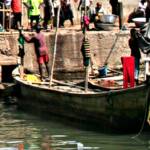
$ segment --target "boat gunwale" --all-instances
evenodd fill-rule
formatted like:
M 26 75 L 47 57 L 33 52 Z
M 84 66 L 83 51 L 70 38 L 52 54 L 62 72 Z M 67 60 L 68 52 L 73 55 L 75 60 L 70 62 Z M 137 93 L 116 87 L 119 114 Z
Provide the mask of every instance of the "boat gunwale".
M 39 89 L 47 90 L 48 91 L 59 92 L 65 94 L 80 95 L 85 95 L 89 96 L 93 95 L 96 96 L 96 95 L 98 96 L 103 95 L 101 96 L 107 95 L 111 93 L 111 94 L 115 93 L 116 95 L 117 93 L 132 92 L 134 90 L 139 90 L 139 88 L 146 88 L 147 85 L 144 83 L 140 85 L 134 86 L 136 87 L 131 87 L 124 89 L 125 88 L 120 89 L 108 90 L 94 91 L 90 92 L 82 90 L 82 92 L 76 91 L 66 90 L 62 90 L 58 88 L 59 89 L 54 88 L 54 85 L 50 86 L 52 87 L 46 86 L 45 86 L 37 84 L 33 84 L 26 81 L 21 80 L 19 76 L 13 71 L 13 78 L 20 84 L 32 87 L 33 89 L 33 87 Z

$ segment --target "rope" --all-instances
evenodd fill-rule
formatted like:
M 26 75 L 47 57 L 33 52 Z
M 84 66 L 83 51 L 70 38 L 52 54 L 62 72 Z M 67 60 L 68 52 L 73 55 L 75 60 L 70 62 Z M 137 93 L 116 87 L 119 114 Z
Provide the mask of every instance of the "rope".
M 50 87 L 52 84 L 53 74 L 55 61 L 56 57 L 57 45 L 58 34 L 59 22 L 60 11 L 61 3 L 60 4 L 58 8 L 57 17 L 57 24 L 55 32 L 55 38 L 54 47 L 53 58 L 51 70 L 50 83 Z
M 105 66 L 108 62 L 109 57 L 110 59 L 111 54 L 115 47 L 119 37 L 119 33 L 121 32 L 121 29 L 118 33 L 114 42 L 108 55 L 104 63 Z

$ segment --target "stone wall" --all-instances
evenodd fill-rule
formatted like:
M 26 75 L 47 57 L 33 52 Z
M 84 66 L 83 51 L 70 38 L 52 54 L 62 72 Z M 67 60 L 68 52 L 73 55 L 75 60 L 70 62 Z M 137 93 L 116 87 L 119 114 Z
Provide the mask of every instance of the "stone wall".
M 113 67 L 111 68 L 116 67 L 121 65 L 121 59 L 119 59 L 123 56 L 129 56 L 130 54 L 130 50 L 128 46 L 129 32 L 130 31 L 118 31 L 114 30 L 116 31 L 88 31 L 87 34 L 90 42 L 90 46 L 92 57 L 93 62 L 96 66 L 100 67 L 104 65 L 104 63 L 110 54 L 110 56 L 108 60 L 108 66 Z M 71 30 L 65 30 L 61 29 L 63 30 L 59 30 L 58 37 L 57 49 L 56 54 L 56 58 L 55 62 L 54 71 L 69 72 L 78 72 L 83 71 L 84 67 L 83 66 L 83 61 L 80 49 L 81 49 L 83 35 L 81 31 Z M 15 33 L 5 36 L 10 44 L 12 55 L 10 56 L 5 55 L 1 55 L 0 59 L 1 65 L 9 65 L 17 63 L 17 58 L 18 48 L 17 43 L 18 33 Z M 24 67 L 36 72 L 38 71 L 38 66 L 34 50 L 34 45 L 30 43 L 25 43 L 25 52 Z M 54 32 L 45 32 L 46 40 L 47 44 L 49 48 L 50 63 L 50 67 L 51 67 L 53 59 L 54 44 L 54 40 L 55 36 Z M 4 35 L 0 35 L 0 37 L 2 36 Z M 112 47 L 114 47 L 113 51 Z M 14 59 L 10 59 L 10 57 L 12 58 Z
M 105 62 L 109 55 L 108 64 L 109 66 L 114 67 L 121 65 L 121 56 L 130 55 L 130 50 L 128 46 L 129 32 L 127 31 L 121 31 L 117 32 L 117 31 L 112 32 L 108 31 L 91 31 L 87 33 L 89 38 L 92 57 L 93 63 L 97 66 L 103 66 Z M 64 71 L 66 72 L 69 71 L 83 70 L 83 66 L 82 57 L 80 49 L 81 49 L 82 41 L 83 36 L 81 32 L 73 31 L 69 31 L 68 33 L 61 31 L 58 35 L 58 39 L 56 57 L 55 66 L 55 70 Z M 26 53 L 25 60 L 25 66 L 30 69 L 34 71 L 36 67 L 37 69 L 37 64 L 35 55 L 34 50 L 34 46 L 31 44 L 26 43 L 25 46 Z M 47 44 L 49 48 L 50 62 L 50 64 L 52 64 L 52 60 L 54 45 L 54 34 L 50 33 L 52 34 L 46 34 Z M 112 47 L 114 47 L 113 51 Z

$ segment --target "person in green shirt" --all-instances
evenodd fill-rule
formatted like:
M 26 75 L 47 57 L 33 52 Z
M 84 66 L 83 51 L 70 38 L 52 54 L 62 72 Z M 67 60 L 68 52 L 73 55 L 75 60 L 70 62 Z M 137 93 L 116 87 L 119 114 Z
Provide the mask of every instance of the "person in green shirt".
M 24 0 L 23 2 L 26 7 L 27 7 L 28 11 L 28 13 L 30 21 L 31 30 L 32 30 L 38 26 L 39 25 L 40 15 L 40 6 L 43 5 L 43 0 Z M 35 27 L 33 24 L 34 19 L 36 22 Z

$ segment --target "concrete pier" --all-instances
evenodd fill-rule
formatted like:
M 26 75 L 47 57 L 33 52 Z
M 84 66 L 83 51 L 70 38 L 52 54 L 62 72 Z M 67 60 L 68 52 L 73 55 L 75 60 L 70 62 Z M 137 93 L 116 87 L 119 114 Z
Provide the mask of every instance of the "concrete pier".
M 121 59 L 120 61 L 121 56 L 128 55 L 130 55 L 130 50 L 128 45 L 129 33 L 129 29 L 125 31 L 121 31 L 117 28 L 119 27 L 114 27 L 114 30 L 110 31 L 97 31 L 95 30 L 87 31 L 87 35 L 89 39 L 91 52 L 91 57 L 94 64 L 94 65 L 99 67 L 103 66 L 107 58 L 108 58 L 108 63 L 109 66 L 114 67 L 121 65 Z M 83 62 L 81 52 L 81 48 L 83 36 L 82 32 L 80 29 L 80 25 L 76 27 L 66 28 L 62 28 L 58 30 L 58 37 L 56 57 L 55 66 L 55 72 L 78 72 L 83 71 L 84 67 L 83 66 Z M 8 32 L 7 34 L 1 33 L 0 36 L 0 66 L 18 65 L 17 64 L 18 42 L 17 43 L 18 36 L 18 32 Z M 34 46 L 33 44 L 25 43 L 25 51 L 24 66 L 32 71 L 37 72 L 38 72 L 38 67 L 34 50 Z M 46 37 L 46 41 L 49 49 L 50 63 L 50 68 L 52 63 L 53 57 L 54 45 L 55 33 L 55 29 L 53 29 L 53 30 L 49 32 L 45 32 L 43 31 Z M 29 32 L 26 34 L 34 34 Z M 110 55 L 109 59 L 108 57 Z

